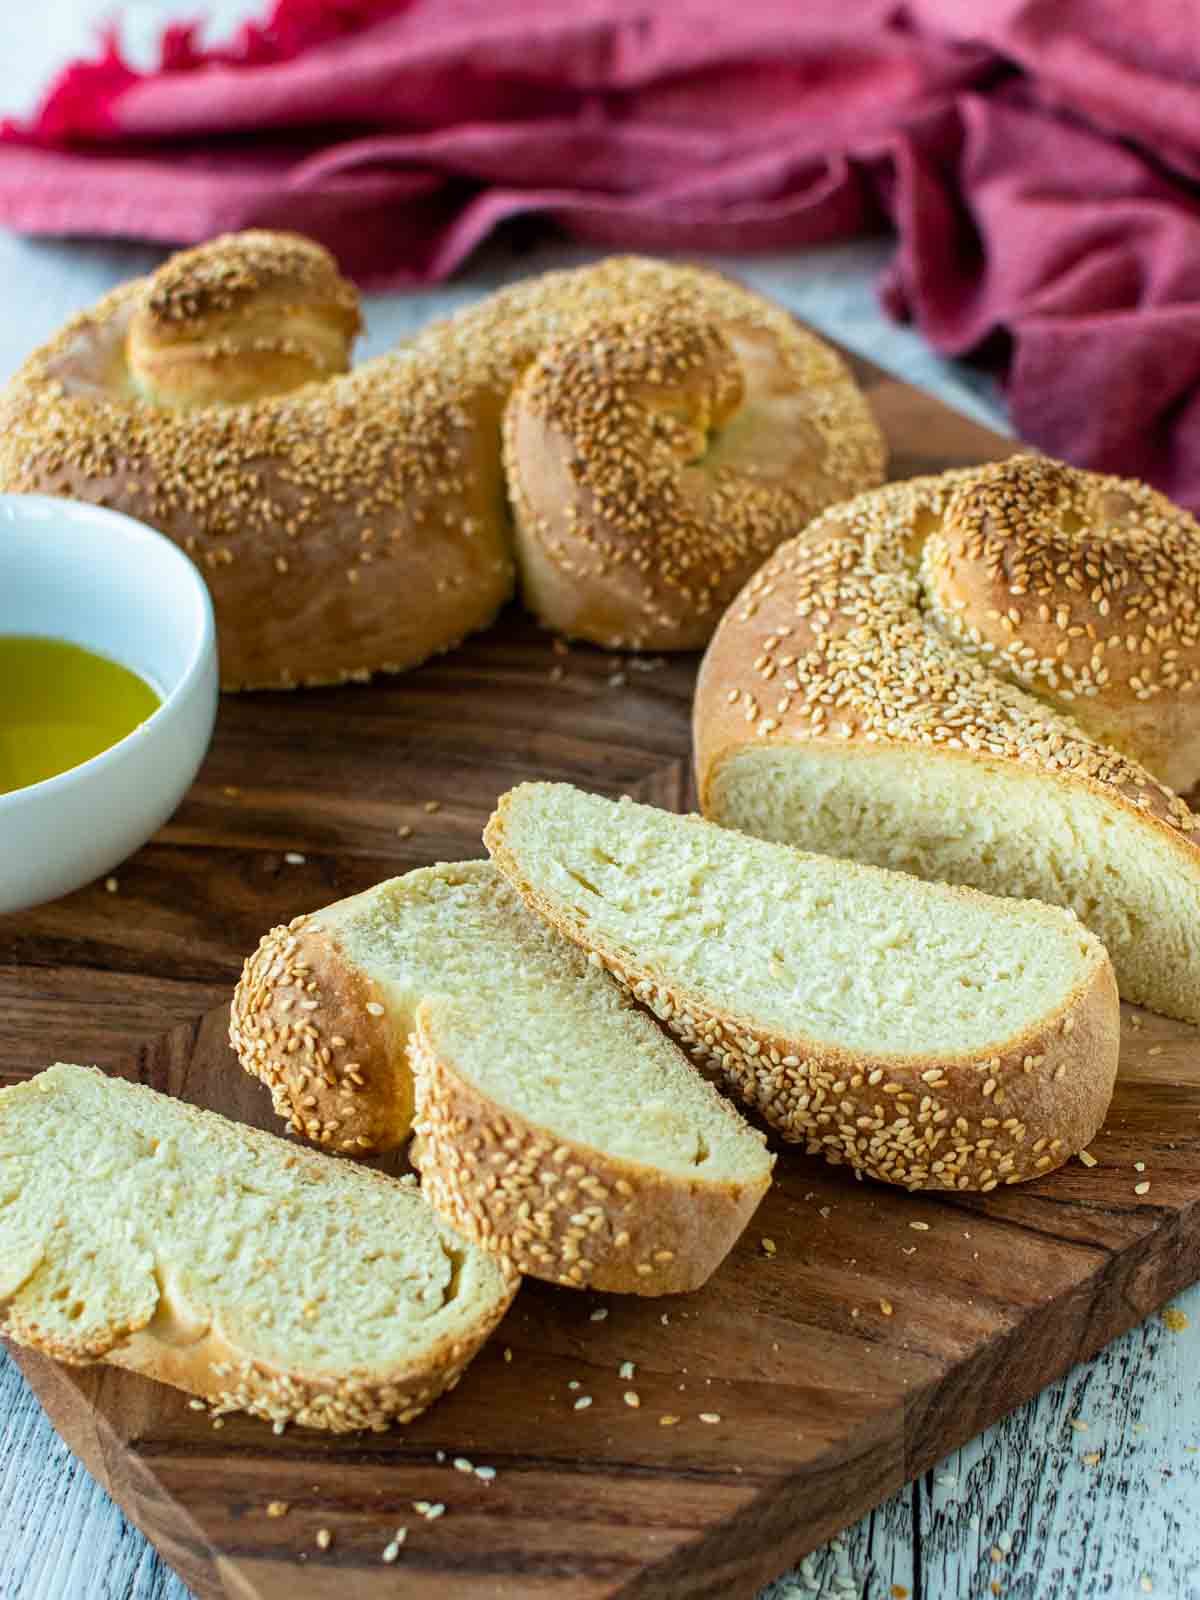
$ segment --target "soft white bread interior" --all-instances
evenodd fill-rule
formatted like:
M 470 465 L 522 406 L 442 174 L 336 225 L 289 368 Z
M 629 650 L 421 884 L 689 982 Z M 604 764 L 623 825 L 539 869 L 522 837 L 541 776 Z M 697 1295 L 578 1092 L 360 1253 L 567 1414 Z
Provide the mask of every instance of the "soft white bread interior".
M 807 1149 L 903 1186 L 985 1190 L 1044 1174 L 1083 1147 L 1099 1128 L 1111 1098 L 1118 1057 L 1119 1011 L 1113 971 L 1101 943 L 1069 913 L 1039 903 L 1002 900 L 756 840 L 709 823 L 552 784 L 525 784 L 502 798 L 484 836 L 498 866 L 537 913 L 594 954 L 740 1096 Z
M 578 950 L 529 913 L 490 862 L 469 862 L 418 869 L 269 935 L 242 975 L 230 1035 L 246 1068 L 267 1081 L 293 1127 L 352 1151 L 366 1135 L 346 1131 L 363 1125 L 402 1138 L 414 1093 L 407 1047 L 423 1000 L 436 1001 L 415 1052 L 418 1139 L 412 1153 L 431 1201 L 459 1228 L 528 1274 L 578 1286 L 657 1295 L 697 1287 L 715 1269 L 747 1222 L 769 1182 L 772 1160 L 762 1140 L 691 1066 L 678 1047 Z M 321 1092 L 325 1106 L 307 1106 Z
M 454 1383 L 507 1309 L 519 1281 L 503 1263 L 459 1237 L 437 1217 L 416 1186 L 307 1150 L 95 1070 L 63 1063 L 0 1093 L 0 1332 L 70 1364 L 106 1360 L 201 1396 L 219 1410 L 245 1410 L 270 1420 L 338 1431 L 379 1428 L 414 1417 Z

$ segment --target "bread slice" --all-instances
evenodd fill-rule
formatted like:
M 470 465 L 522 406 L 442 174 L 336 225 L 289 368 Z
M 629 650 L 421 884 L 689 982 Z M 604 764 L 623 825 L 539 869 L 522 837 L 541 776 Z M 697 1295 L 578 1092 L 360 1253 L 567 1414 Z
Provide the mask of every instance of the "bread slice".
M 235 1002 L 230 1035 L 246 1068 L 267 1081 L 292 1125 L 354 1152 L 366 1137 L 353 1128 L 401 1130 L 414 1093 L 406 1044 L 428 999 L 413 1055 L 419 1139 L 411 1152 L 431 1201 L 455 1226 L 524 1273 L 574 1286 L 656 1295 L 695 1288 L 711 1274 L 741 1232 L 769 1183 L 773 1161 L 762 1140 L 693 1068 L 674 1043 L 580 952 L 531 915 L 490 862 L 469 862 L 418 869 L 269 934 L 246 966 Z
M 460 1238 L 437 1218 L 412 1179 L 400 1181 L 312 1152 L 93 1069 L 59 1063 L 27 1082 L 0 1092 L 0 1332 L 72 1365 L 105 1360 L 197 1394 L 219 1411 L 244 1410 L 269 1420 L 343 1432 L 409 1421 L 457 1380 L 511 1303 L 519 1279 L 505 1264 Z
M 983 1189 L 1042 1175 L 1082 1148 L 1099 1128 L 1110 1100 L 1118 1061 L 1119 1013 L 1114 976 L 1104 948 L 1070 913 L 1038 903 L 1003 900 L 756 840 L 704 821 L 552 784 L 524 784 L 503 797 L 484 835 L 496 863 L 534 910 L 598 958 L 739 1094 L 787 1137 L 830 1159 L 909 1188 Z

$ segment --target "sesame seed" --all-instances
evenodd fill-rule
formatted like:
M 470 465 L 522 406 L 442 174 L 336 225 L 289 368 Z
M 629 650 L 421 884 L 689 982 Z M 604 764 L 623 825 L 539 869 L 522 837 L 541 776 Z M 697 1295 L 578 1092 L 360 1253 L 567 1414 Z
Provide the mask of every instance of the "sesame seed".
M 396 830 L 399 838 L 406 839 L 412 835 L 413 829 L 411 825 L 407 824 L 402 824 Z
M 300 865 L 305 864 L 307 859 L 304 854 L 296 851 L 287 851 L 284 855 L 284 860 L 287 864 L 296 865 Z
M 639 1407 L 641 1403 L 639 1394 L 635 1391 L 631 1390 L 626 1390 L 623 1395 L 624 1403 L 628 1406 L 635 1409 Z
M 659 1425 L 664 1427 L 675 1426 L 680 1420 L 680 1416 L 672 1414 L 664 1414 L 659 1417 Z
M 315 1537 L 315 1541 L 318 1547 L 323 1550 L 328 1550 L 333 1542 L 333 1535 L 330 1529 L 323 1527 L 318 1529 Z
M 715 1412 L 703 1412 L 699 1414 L 699 1420 L 703 1423 L 711 1425 L 719 1424 L 722 1420 L 720 1414 Z
M 266 1511 L 266 1515 L 270 1518 L 279 1518 L 287 1515 L 290 1508 L 289 1502 L 281 1500 L 273 1500 L 267 1504 Z
M 441 802 L 432 798 L 424 803 L 424 811 L 428 814 L 436 814 L 441 808 Z
M 385 1007 L 382 1003 L 375 1001 L 368 1001 L 364 1009 L 371 1015 L 377 1017 L 381 1016 L 385 1014 Z
M 1146 1194 L 1150 1191 L 1151 1185 L 1148 1180 L 1144 1180 L 1134 1185 L 1134 1191 L 1135 1195 L 1141 1196 Z
M 923 1232 L 930 1231 L 930 1224 L 919 1220 L 914 1220 L 909 1223 L 910 1229 Z
M 608 1317 L 608 1308 L 600 1307 L 591 1312 L 589 1320 L 594 1323 L 602 1322 Z
M 580 1411 L 592 1406 L 592 1397 L 585 1395 L 580 1395 L 574 1402 L 573 1410 Z
M 634 1377 L 635 1369 L 635 1363 L 631 1361 L 627 1360 L 621 1363 L 619 1370 L 619 1376 L 625 1380 L 630 1380 Z
M 891 1302 L 886 1299 L 880 1299 L 879 1304 L 879 1308 L 882 1314 L 886 1317 L 891 1317 L 894 1313 L 894 1308 Z
M 1079 1152 L 1078 1159 L 1085 1167 L 1094 1167 L 1098 1164 L 1097 1159 L 1089 1152 L 1084 1150 Z

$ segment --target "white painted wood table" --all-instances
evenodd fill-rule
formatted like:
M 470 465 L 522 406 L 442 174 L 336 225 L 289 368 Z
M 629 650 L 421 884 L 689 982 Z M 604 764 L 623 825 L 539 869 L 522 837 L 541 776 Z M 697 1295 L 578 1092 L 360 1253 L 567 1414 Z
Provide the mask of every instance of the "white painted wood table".
M 989 1600 L 1086 1600 L 1157 1595 L 1162 1600 L 1200 1599 L 1200 1286 L 1181 1297 L 1168 1321 L 1155 1316 L 900 1493 L 766 1592 L 761 1600 Z M 187 1590 L 58 1439 L 12 1361 L 0 1353 L 0 1600 L 187 1600 Z M 823 330 L 990 425 L 1004 427 L 1003 409 L 987 380 L 930 354 L 915 336 L 884 321 L 872 285 L 889 246 L 872 241 L 799 255 L 726 263 Z M 164 18 L 207 11 L 214 36 L 260 8 L 245 0 L 135 0 L 123 7 L 104 0 L 0 0 L 0 115 L 27 110 L 55 65 L 89 45 L 93 20 L 120 10 L 133 52 L 144 52 Z M 152 266 L 161 253 L 133 246 L 23 241 L 0 233 L 0 381 L 68 315 L 121 279 Z M 500 249 L 487 252 L 455 283 L 423 294 L 369 298 L 367 354 L 386 348 L 406 330 L 520 273 L 583 257 L 563 247 L 514 263 Z

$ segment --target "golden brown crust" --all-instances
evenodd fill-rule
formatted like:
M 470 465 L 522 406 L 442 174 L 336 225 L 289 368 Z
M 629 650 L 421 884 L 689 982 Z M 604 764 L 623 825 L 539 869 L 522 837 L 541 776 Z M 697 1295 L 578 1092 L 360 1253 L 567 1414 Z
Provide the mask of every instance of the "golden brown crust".
M 1142 483 L 1078 470 L 1041 457 L 1020 457 L 984 468 L 960 485 L 948 502 L 941 527 L 925 539 L 921 577 L 931 616 L 946 634 L 997 672 L 1072 719 L 1088 736 L 1118 749 L 1178 791 L 1200 781 L 1200 527 L 1188 513 Z
M 652 295 L 584 324 L 542 350 L 514 390 L 504 415 L 505 460 L 525 602 L 556 630 L 612 648 L 689 649 L 703 646 L 724 607 L 763 558 L 822 507 L 881 481 L 886 452 L 868 406 L 838 356 L 784 313 L 715 274 L 677 269 Z
M 349 374 L 255 402 L 185 411 L 153 406 L 128 389 L 124 335 L 145 287 L 140 283 L 118 289 L 34 356 L 0 398 L 0 485 L 12 491 L 57 493 L 123 510 L 167 534 L 191 556 L 208 582 L 217 619 L 223 687 L 229 689 L 341 682 L 411 667 L 489 623 L 512 592 L 512 562 L 498 511 L 503 498 L 496 452 L 448 374 L 436 384 L 401 355 L 369 362 Z M 396 596 L 420 596 L 420 605 L 397 604 Z
M 883 443 L 867 407 L 835 355 L 747 291 L 695 270 L 626 257 L 520 284 L 429 328 L 395 354 L 339 374 L 358 311 L 326 253 L 294 236 L 256 233 L 217 240 L 170 260 L 152 277 L 117 289 L 32 356 L 0 398 L 0 489 L 60 494 L 121 509 L 166 533 L 192 555 L 214 594 L 225 688 L 278 687 L 347 681 L 411 667 L 489 623 L 513 590 L 513 555 L 499 439 L 502 410 L 515 384 L 550 342 L 635 304 L 700 307 L 735 304 L 747 329 L 780 327 L 779 348 L 804 353 L 781 360 L 778 375 L 747 334 L 744 361 L 794 393 L 796 435 L 821 439 L 821 451 L 800 451 L 813 477 L 796 502 L 804 514 L 880 476 Z M 687 592 L 709 593 L 711 542 L 688 558 L 696 575 L 679 588 L 680 560 L 672 556 L 669 600 L 677 644 L 701 641 L 716 621 L 715 597 L 686 636 L 676 613 Z M 645 596 L 617 585 L 612 603 L 622 636 L 633 637 L 644 622 Z M 790 528 L 774 513 L 752 559 Z M 531 599 L 550 569 L 531 554 Z M 556 624 L 558 604 L 548 587 L 543 620 Z M 581 578 L 584 607 L 592 606 L 596 584 Z
M 162 1317 L 118 1343 L 102 1358 L 109 1363 L 181 1389 L 209 1402 L 213 1415 L 241 1411 L 279 1425 L 292 1424 L 339 1433 L 365 1430 L 377 1432 L 413 1420 L 442 1394 L 456 1387 L 466 1369 L 506 1313 L 520 1281 L 513 1276 L 509 1298 L 486 1315 L 468 1337 L 445 1337 L 424 1354 L 417 1370 L 403 1371 L 373 1380 L 310 1377 L 247 1358 L 217 1332 L 180 1347 L 158 1330 L 170 1322 Z
M 1042 1176 L 1082 1149 L 1100 1127 L 1111 1100 L 1119 1056 L 1119 1004 L 1113 969 L 1100 948 L 1090 974 L 1042 1024 L 986 1056 L 908 1057 L 834 1049 L 798 1035 L 784 1039 L 751 1018 L 724 1011 L 703 994 L 671 988 L 647 966 L 638 966 L 606 943 L 584 919 L 575 919 L 526 877 L 505 841 L 506 795 L 484 831 L 491 857 L 532 911 L 591 954 L 688 1049 L 703 1072 L 723 1084 L 788 1139 L 835 1163 L 845 1162 L 873 1177 L 906 1187 L 985 1190 Z M 975 891 L 943 887 L 939 893 L 974 896 Z M 848 873 L 865 870 L 848 861 Z
M 725 761 L 745 747 L 823 743 L 842 749 L 887 744 L 985 759 L 1014 760 L 1059 782 L 1080 785 L 1187 847 L 1188 856 L 1200 841 L 1200 825 L 1179 796 L 1139 765 L 1090 737 L 1074 721 L 998 675 L 944 634 L 924 608 L 917 566 L 922 546 L 941 524 L 949 506 L 988 469 L 968 469 L 886 486 L 829 511 L 773 554 L 729 608 L 702 662 L 694 703 L 695 761 L 702 808 L 709 815 L 714 778 Z
M 556 1136 L 482 1094 L 448 1056 L 438 1030 L 436 1005 L 421 1004 L 409 1053 L 417 1085 L 418 1112 L 411 1155 L 430 1203 L 455 1229 L 517 1271 L 570 1287 L 652 1296 L 686 1292 L 702 1286 L 742 1232 L 770 1183 L 769 1173 L 760 1185 L 682 1179 Z
M 344 956 L 334 931 L 324 926 L 319 912 L 271 929 L 246 962 L 233 998 L 229 1039 L 244 1068 L 270 1088 L 275 1112 L 287 1121 L 289 1130 L 339 1154 L 362 1157 L 376 1151 L 396 1148 L 407 1138 L 413 1115 L 413 1090 L 406 1054 L 411 1018 L 399 1017 L 361 968 Z
M 130 380 L 141 395 L 156 406 L 191 408 L 214 404 L 230 405 L 279 394 L 348 369 L 352 342 L 362 327 L 356 291 L 339 273 L 334 258 L 316 243 L 296 235 L 251 230 L 178 253 L 155 273 L 129 325 L 127 352 Z

